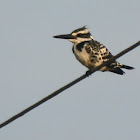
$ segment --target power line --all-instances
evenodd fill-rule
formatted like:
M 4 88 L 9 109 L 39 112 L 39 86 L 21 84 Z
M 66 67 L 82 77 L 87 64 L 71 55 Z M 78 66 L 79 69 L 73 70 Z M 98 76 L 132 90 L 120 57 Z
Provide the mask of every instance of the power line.
M 68 84 L 57 90 L 41 100 L 30 106 L 19 113 L 13 116 L 7 120 L 0 124 L 0 128 L 1 128 L 9 124 L 13 121 L 17 119 L 30 111 L 34 109 L 45 102 L 59 94 L 65 90 L 69 88 L 75 84 L 79 82 L 87 77 L 88 77 L 88 75 L 93 73 L 97 71 L 103 67 L 111 63 L 115 60 L 127 53 L 133 49 L 139 46 L 140 45 L 140 41 L 138 41 L 138 42 L 128 48 L 124 50 L 118 54 L 114 56 L 109 60 L 105 62 L 99 66 L 97 67 L 92 71 L 87 71 L 87 73 L 86 73 L 80 77 L 76 79 Z

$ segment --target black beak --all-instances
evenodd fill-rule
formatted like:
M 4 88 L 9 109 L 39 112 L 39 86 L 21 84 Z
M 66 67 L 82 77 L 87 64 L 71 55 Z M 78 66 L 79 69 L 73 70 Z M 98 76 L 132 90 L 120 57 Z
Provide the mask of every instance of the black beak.
M 64 34 L 66 35 L 61 35 L 53 36 L 54 38 L 67 39 L 76 39 L 76 37 L 71 35 L 72 34 Z

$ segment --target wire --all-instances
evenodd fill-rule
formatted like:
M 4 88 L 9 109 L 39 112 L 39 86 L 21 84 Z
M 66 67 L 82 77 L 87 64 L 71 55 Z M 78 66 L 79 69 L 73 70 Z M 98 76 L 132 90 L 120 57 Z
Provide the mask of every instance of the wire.
M 140 45 L 140 41 L 138 41 L 138 42 L 128 48 L 124 50 L 118 54 L 114 56 L 109 60 L 105 62 L 99 66 L 97 67 L 92 71 L 87 71 L 85 74 L 78 78 L 66 85 L 52 93 L 46 97 L 42 99 L 34 104 L 25 109 L 19 113 L 13 116 L 7 120 L 0 124 L 0 128 L 1 128 L 9 124 L 20 117 L 24 115 L 30 111 L 34 109 L 40 105 L 54 97 L 62 92 L 67 89 L 79 82 L 84 79 L 88 77 L 89 75 L 90 74 L 91 74 L 97 71 L 103 67 L 113 62 L 113 61 L 127 53 L 133 49 L 139 46 Z

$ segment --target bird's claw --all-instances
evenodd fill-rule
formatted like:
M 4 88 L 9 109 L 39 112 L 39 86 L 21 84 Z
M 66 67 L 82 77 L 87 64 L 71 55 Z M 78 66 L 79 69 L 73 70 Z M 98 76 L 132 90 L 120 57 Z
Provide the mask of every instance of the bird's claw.
M 93 73 L 89 70 L 87 71 L 86 72 L 86 76 L 88 77 Z

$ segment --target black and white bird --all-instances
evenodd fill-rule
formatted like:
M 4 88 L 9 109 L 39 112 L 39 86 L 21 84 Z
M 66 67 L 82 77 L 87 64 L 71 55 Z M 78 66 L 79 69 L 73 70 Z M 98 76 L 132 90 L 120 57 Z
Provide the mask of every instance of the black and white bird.
M 93 70 L 96 67 L 100 65 L 111 58 L 113 56 L 104 45 L 99 42 L 95 40 L 87 28 L 85 26 L 75 30 L 69 34 L 61 35 L 54 36 L 54 38 L 67 39 L 71 42 L 74 43 L 72 50 L 78 61 L 88 68 L 89 70 Z M 118 74 L 123 75 L 124 73 L 124 72 L 121 68 L 127 69 L 129 70 L 134 69 L 133 67 L 121 64 L 119 62 L 115 61 L 114 62 L 100 69 L 100 71 L 109 71 Z

